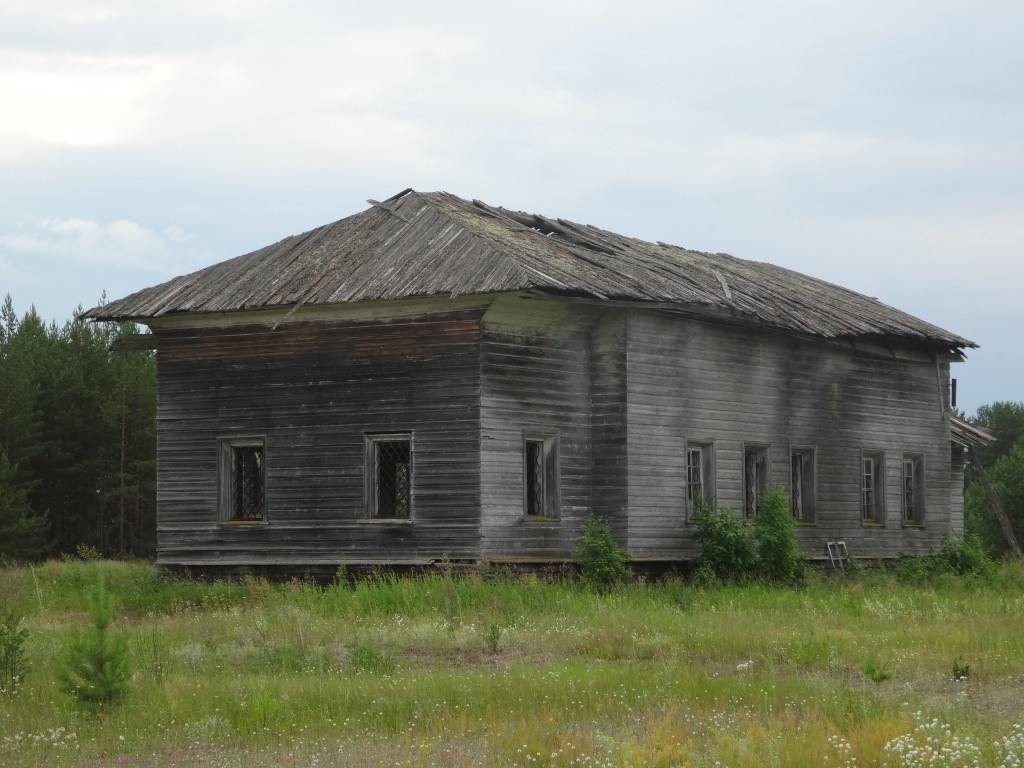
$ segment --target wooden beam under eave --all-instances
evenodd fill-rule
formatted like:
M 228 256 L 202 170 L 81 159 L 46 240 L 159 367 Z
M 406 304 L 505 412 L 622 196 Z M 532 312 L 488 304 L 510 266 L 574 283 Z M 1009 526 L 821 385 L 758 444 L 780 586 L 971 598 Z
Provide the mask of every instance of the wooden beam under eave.
M 146 334 L 130 334 L 117 339 L 110 345 L 110 350 L 118 352 L 130 351 L 157 350 L 157 341 L 153 334 L 148 333 Z

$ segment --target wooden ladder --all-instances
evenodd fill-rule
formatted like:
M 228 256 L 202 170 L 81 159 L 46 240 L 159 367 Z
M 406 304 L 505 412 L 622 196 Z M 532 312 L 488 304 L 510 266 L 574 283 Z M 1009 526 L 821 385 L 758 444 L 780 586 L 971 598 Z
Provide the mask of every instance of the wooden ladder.
M 842 540 L 836 541 L 827 541 L 827 550 L 833 570 L 845 570 L 845 564 L 849 559 L 846 543 Z

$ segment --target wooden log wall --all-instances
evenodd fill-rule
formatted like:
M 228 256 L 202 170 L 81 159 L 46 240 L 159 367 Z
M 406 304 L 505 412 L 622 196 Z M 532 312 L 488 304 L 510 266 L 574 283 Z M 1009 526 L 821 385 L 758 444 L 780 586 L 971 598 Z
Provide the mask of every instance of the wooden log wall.
M 627 435 L 626 313 L 620 310 L 606 310 L 598 315 L 591 329 L 591 372 L 590 393 L 592 428 L 592 511 L 608 520 L 616 540 L 623 546 L 628 545 L 629 501 L 629 469 Z
M 592 484 L 591 411 L 590 398 L 591 362 L 589 333 L 594 313 L 586 307 L 584 312 L 562 303 L 509 296 L 497 299 L 483 319 L 481 358 L 481 464 L 483 556 L 494 560 L 555 560 L 571 557 L 580 523 L 591 512 Z M 560 507 L 550 520 L 527 519 L 524 507 L 523 435 L 556 436 L 559 455 L 559 485 Z
M 400 318 L 285 323 L 276 329 L 258 324 L 204 328 L 166 326 L 155 330 L 159 346 L 158 470 L 159 562 L 195 568 L 359 564 L 417 564 L 439 559 L 543 561 L 570 559 L 582 520 L 593 511 L 608 518 L 618 539 L 640 560 L 679 560 L 697 555 L 685 504 L 685 447 L 694 442 L 714 445 L 717 505 L 742 510 L 744 444 L 768 445 L 771 482 L 789 491 L 791 448 L 813 448 L 816 453 L 816 522 L 797 529 L 802 548 L 810 556 L 824 556 L 826 540 L 843 538 L 856 558 L 936 549 L 946 528 L 962 529 L 962 457 L 949 452 L 948 365 L 911 348 L 860 350 L 788 335 L 640 310 L 504 295 L 487 308 Z M 413 441 L 412 518 L 408 521 L 369 521 L 365 495 L 365 435 L 385 432 L 410 433 Z M 223 523 L 218 503 L 218 441 L 228 437 L 265 439 L 267 522 L 255 525 Z M 548 520 L 528 519 L 524 505 L 524 439 L 557 437 L 559 506 Z M 885 452 L 885 525 L 861 524 L 860 458 L 864 450 Z M 901 460 L 905 452 L 924 456 L 926 509 L 923 526 L 904 526 L 901 517 Z
M 910 349 L 855 351 L 840 346 L 764 331 L 639 312 L 630 315 L 627 336 L 629 475 L 629 549 L 637 557 L 664 559 L 694 556 L 697 552 L 684 517 L 685 441 L 715 441 L 717 505 L 743 511 L 743 451 L 745 442 L 769 446 L 771 482 L 789 491 L 791 446 L 815 448 L 817 461 L 817 522 L 797 529 L 803 551 L 810 556 L 824 556 L 826 540 L 845 539 L 853 557 L 877 556 L 892 557 L 901 552 L 926 552 L 939 545 L 944 531 L 963 522 L 952 515 L 948 403 L 942 394 L 948 391 L 949 364 Z M 862 525 L 860 499 L 861 454 L 865 449 L 885 452 L 885 525 Z M 904 526 L 901 515 L 901 461 L 904 451 L 924 456 L 926 509 L 923 526 Z
M 950 449 L 950 530 L 963 532 L 964 528 L 965 500 L 964 498 L 965 468 L 966 453 L 963 448 L 953 445 Z
M 290 323 L 274 329 L 261 325 L 207 329 L 165 327 L 158 331 L 158 453 L 159 563 L 188 567 L 332 565 L 343 563 L 414 564 L 445 556 L 457 561 L 479 556 L 479 385 L 480 311 L 396 321 Z M 411 432 L 413 447 L 412 512 L 410 521 L 368 521 L 364 493 L 364 435 L 383 432 Z M 218 503 L 218 440 L 232 437 L 264 437 L 266 446 L 266 524 L 222 523 Z

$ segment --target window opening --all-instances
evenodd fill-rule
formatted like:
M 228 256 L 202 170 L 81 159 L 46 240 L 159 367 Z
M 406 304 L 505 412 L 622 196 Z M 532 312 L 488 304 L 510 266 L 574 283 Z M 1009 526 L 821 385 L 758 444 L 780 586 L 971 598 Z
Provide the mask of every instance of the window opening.
M 862 455 L 861 487 L 862 503 L 862 521 L 872 523 L 883 523 L 885 518 L 884 501 L 884 456 L 880 453 L 871 453 Z
M 525 436 L 523 454 L 524 464 L 524 508 L 527 518 L 557 518 L 559 513 L 557 437 Z
M 691 510 L 696 510 L 705 497 L 703 450 L 700 446 L 687 449 L 687 471 L 686 494 Z
M 368 438 L 370 463 L 369 494 L 370 503 L 369 516 L 376 518 L 409 518 L 411 514 L 412 459 L 410 435 L 374 436 Z
M 544 442 L 540 440 L 527 439 L 526 444 L 526 490 L 527 516 L 545 516 L 544 447 Z
M 714 448 L 711 441 L 706 442 L 688 441 L 686 453 L 685 497 L 687 514 L 692 515 L 699 511 L 701 505 L 714 506 L 715 488 Z
M 225 522 L 253 523 L 266 521 L 266 459 L 265 444 L 262 438 L 220 439 L 220 492 L 220 519 Z
M 902 495 L 903 523 L 920 524 L 924 519 L 923 461 L 921 456 L 908 456 L 903 457 L 902 465 L 903 469 L 902 476 Z
M 264 497 L 263 446 L 233 446 L 232 451 L 232 471 L 233 475 L 231 507 L 233 520 L 260 521 L 264 519 Z
M 793 518 L 800 522 L 810 523 L 815 521 L 815 449 L 792 449 L 791 456 L 790 506 Z
M 759 511 L 768 486 L 768 452 L 767 447 L 759 446 L 746 446 L 744 452 L 744 512 L 746 517 L 754 517 Z

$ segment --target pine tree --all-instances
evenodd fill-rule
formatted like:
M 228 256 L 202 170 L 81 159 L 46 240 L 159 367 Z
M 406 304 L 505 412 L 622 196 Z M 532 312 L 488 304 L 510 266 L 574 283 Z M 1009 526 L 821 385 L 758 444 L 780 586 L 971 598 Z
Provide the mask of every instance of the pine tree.
M 58 660 L 57 675 L 59 688 L 64 692 L 72 695 L 80 702 L 88 706 L 97 708 L 121 699 L 127 691 L 130 672 L 126 637 L 112 631 L 113 599 L 106 589 L 105 581 L 101 579 L 89 602 L 91 625 L 86 633 L 75 633 L 64 655 Z
M 35 559 L 42 555 L 46 549 L 47 522 L 45 518 L 34 513 L 29 503 L 26 489 L 18 483 L 16 469 L 9 461 L 5 452 L 0 448 L 0 563 L 9 560 L 19 561 Z

